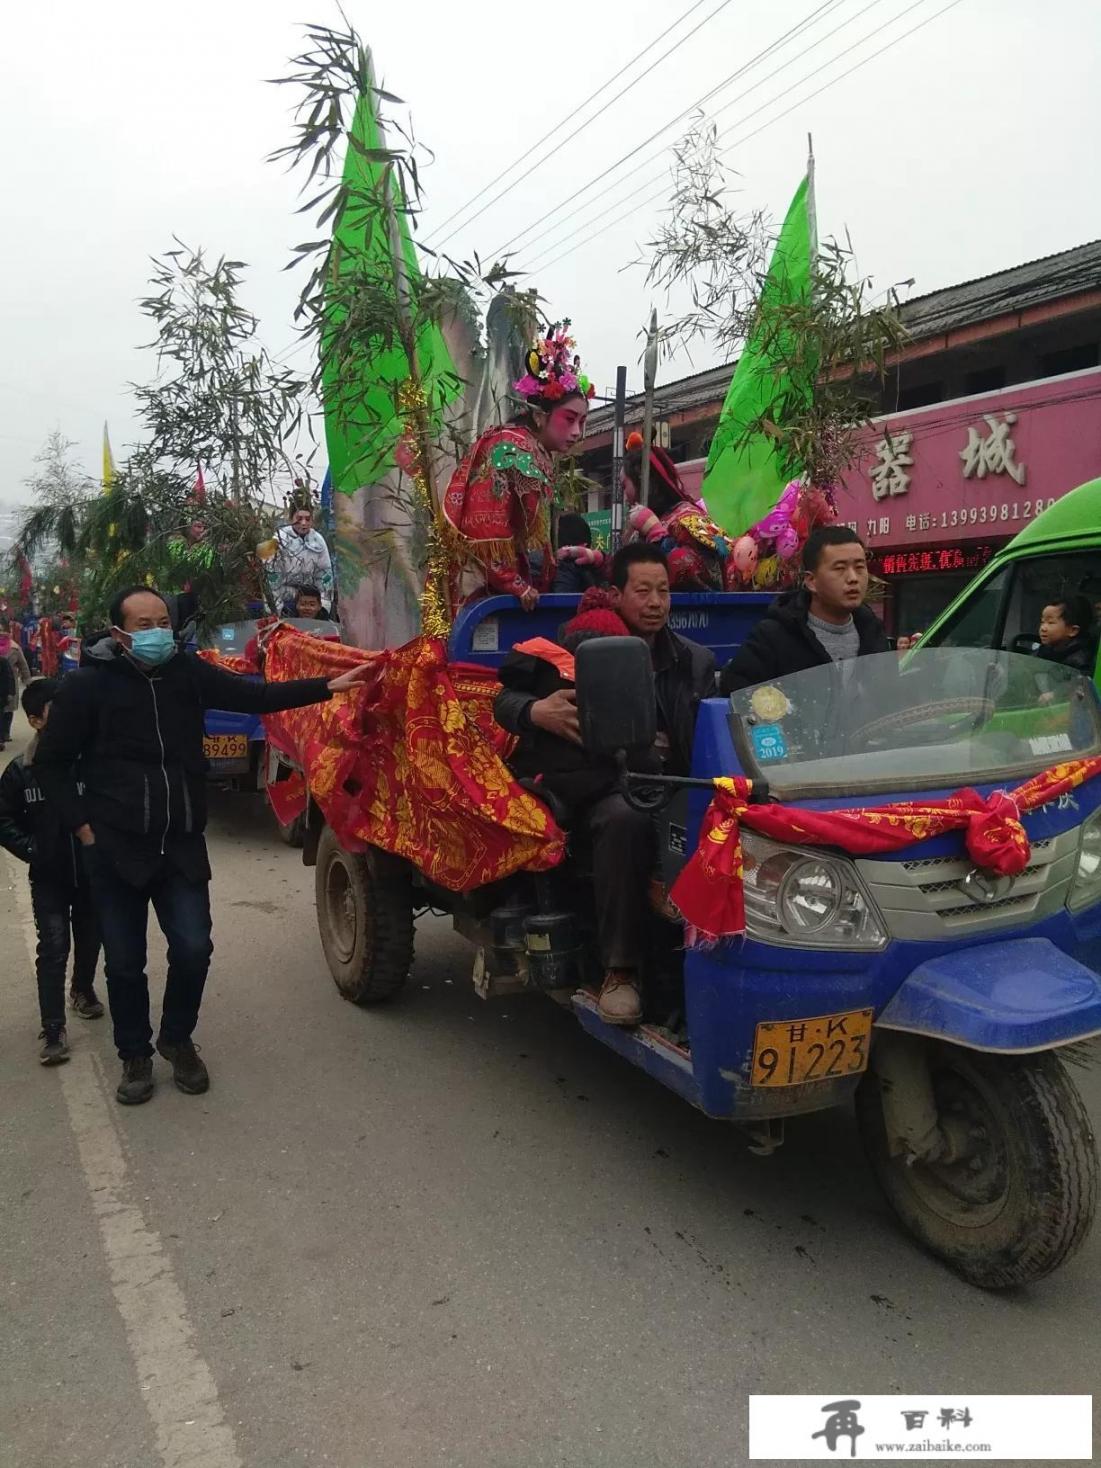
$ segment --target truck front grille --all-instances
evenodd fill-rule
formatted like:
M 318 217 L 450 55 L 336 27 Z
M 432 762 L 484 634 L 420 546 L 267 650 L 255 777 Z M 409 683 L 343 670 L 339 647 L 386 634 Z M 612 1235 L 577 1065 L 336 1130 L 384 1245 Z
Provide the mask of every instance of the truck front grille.
M 856 864 L 877 903 L 893 938 L 933 941 L 965 933 L 970 936 L 995 931 L 1049 915 L 1063 906 L 1076 866 L 1080 832 L 1075 829 L 1033 844 L 1029 866 L 1013 880 L 1010 887 L 991 902 L 978 901 L 961 886 L 974 866 L 966 857 L 920 859 L 898 862 L 859 859 Z

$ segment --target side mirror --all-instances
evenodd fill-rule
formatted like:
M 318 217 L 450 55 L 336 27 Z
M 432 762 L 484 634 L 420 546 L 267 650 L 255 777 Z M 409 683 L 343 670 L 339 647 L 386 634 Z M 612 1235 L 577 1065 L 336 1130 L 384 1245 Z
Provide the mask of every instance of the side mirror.
M 653 667 L 649 649 L 644 641 L 635 637 L 602 637 L 583 642 L 575 654 L 575 683 L 583 746 L 592 755 L 609 757 L 621 750 L 641 752 L 652 748 L 657 735 L 657 722 Z

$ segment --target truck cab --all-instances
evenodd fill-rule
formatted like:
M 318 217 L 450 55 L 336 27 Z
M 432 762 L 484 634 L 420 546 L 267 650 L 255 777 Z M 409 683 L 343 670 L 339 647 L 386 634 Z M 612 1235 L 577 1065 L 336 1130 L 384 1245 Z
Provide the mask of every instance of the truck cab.
M 1101 479 L 1094 479 L 1063 496 L 1005 546 L 932 625 L 921 640 L 924 647 L 963 647 L 1028 652 L 1037 646 L 1037 632 L 1042 608 L 1056 596 L 1074 593 L 1086 595 L 1098 614 L 1094 629 L 1101 620 Z M 1101 670 L 1095 665 L 1094 679 L 1101 688 Z

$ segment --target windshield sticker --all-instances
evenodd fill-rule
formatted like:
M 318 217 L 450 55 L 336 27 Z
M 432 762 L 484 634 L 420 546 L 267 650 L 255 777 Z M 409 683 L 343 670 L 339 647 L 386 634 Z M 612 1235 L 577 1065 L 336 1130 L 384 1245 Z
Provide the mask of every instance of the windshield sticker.
M 775 724 L 753 726 L 750 731 L 755 755 L 760 763 L 785 759 L 788 754 L 788 748 L 782 729 Z
M 1029 738 L 1029 742 L 1033 755 L 1044 755 L 1061 753 L 1073 750 L 1072 742 L 1069 733 L 1063 733 Z
M 750 697 L 750 708 L 757 717 L 773 723 L 786 717 L 793 709 L 786 695 L 778 687 L 768 685 L 755 688 Z

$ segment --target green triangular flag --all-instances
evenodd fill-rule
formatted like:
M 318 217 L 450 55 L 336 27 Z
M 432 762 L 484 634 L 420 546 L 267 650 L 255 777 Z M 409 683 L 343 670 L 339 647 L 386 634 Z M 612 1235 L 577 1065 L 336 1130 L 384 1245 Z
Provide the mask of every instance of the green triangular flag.
M 411 375 L 406 353 L 400 346 L 385 346 L 380 342 L 377 349 L 357 356 L 353 363 L 326 362 L 323 375 L 326 438 L 334 490 L 347 494 L 380 481 L 393 466 L 395 447 L 406 425 L 398 406 L 399 390 Z M 384 182 L 387 166 L 380 153 L 384 146 L 373 89 L 360 95 L 351 127 L 342 177 L 349 198 L 334 227 L 329 277 L 338 281 L 344 271 L 364 271 L 375 286 L 381 284 L 396 294 L 397 256 L 409 281 L 417 281 L 419 269 L 396 174 L 391 172 L 389 187 L 394 193 L 392 212 L 385 207 Z M 417 369 L 429 404 L 434 410 L 458 396 L 462 389 L 441 330 L 433 325 L 422 328 L 416 345 Z M 328 322 L 338 323 L 347 312 L 347 300 L 331 285 L 326 310 Z M 365 345 L 370 345 L 369 323 L 365 325 Z
M 768 514 L 778 501 L 788 477 L 773 440 L 763 432 L 739 443 L 745 427 L 765 412 L 781 393 L 801 392 L 809 403 L 814 372 L 805 370 L 803 383 L 784 382 L 777 365 L 785 359 L 785 344 L 774 328 L 759 322 L 748 339 L 736 365 L 712 443 L 700 491 L 712 519 L 732 537 L 739 536 Z M 814 257 L 813 176 L 809 169 L 789 207 L 761 292 L 759 312 L 766 313 L 772 305 L 806 300 L 811 289 Z

